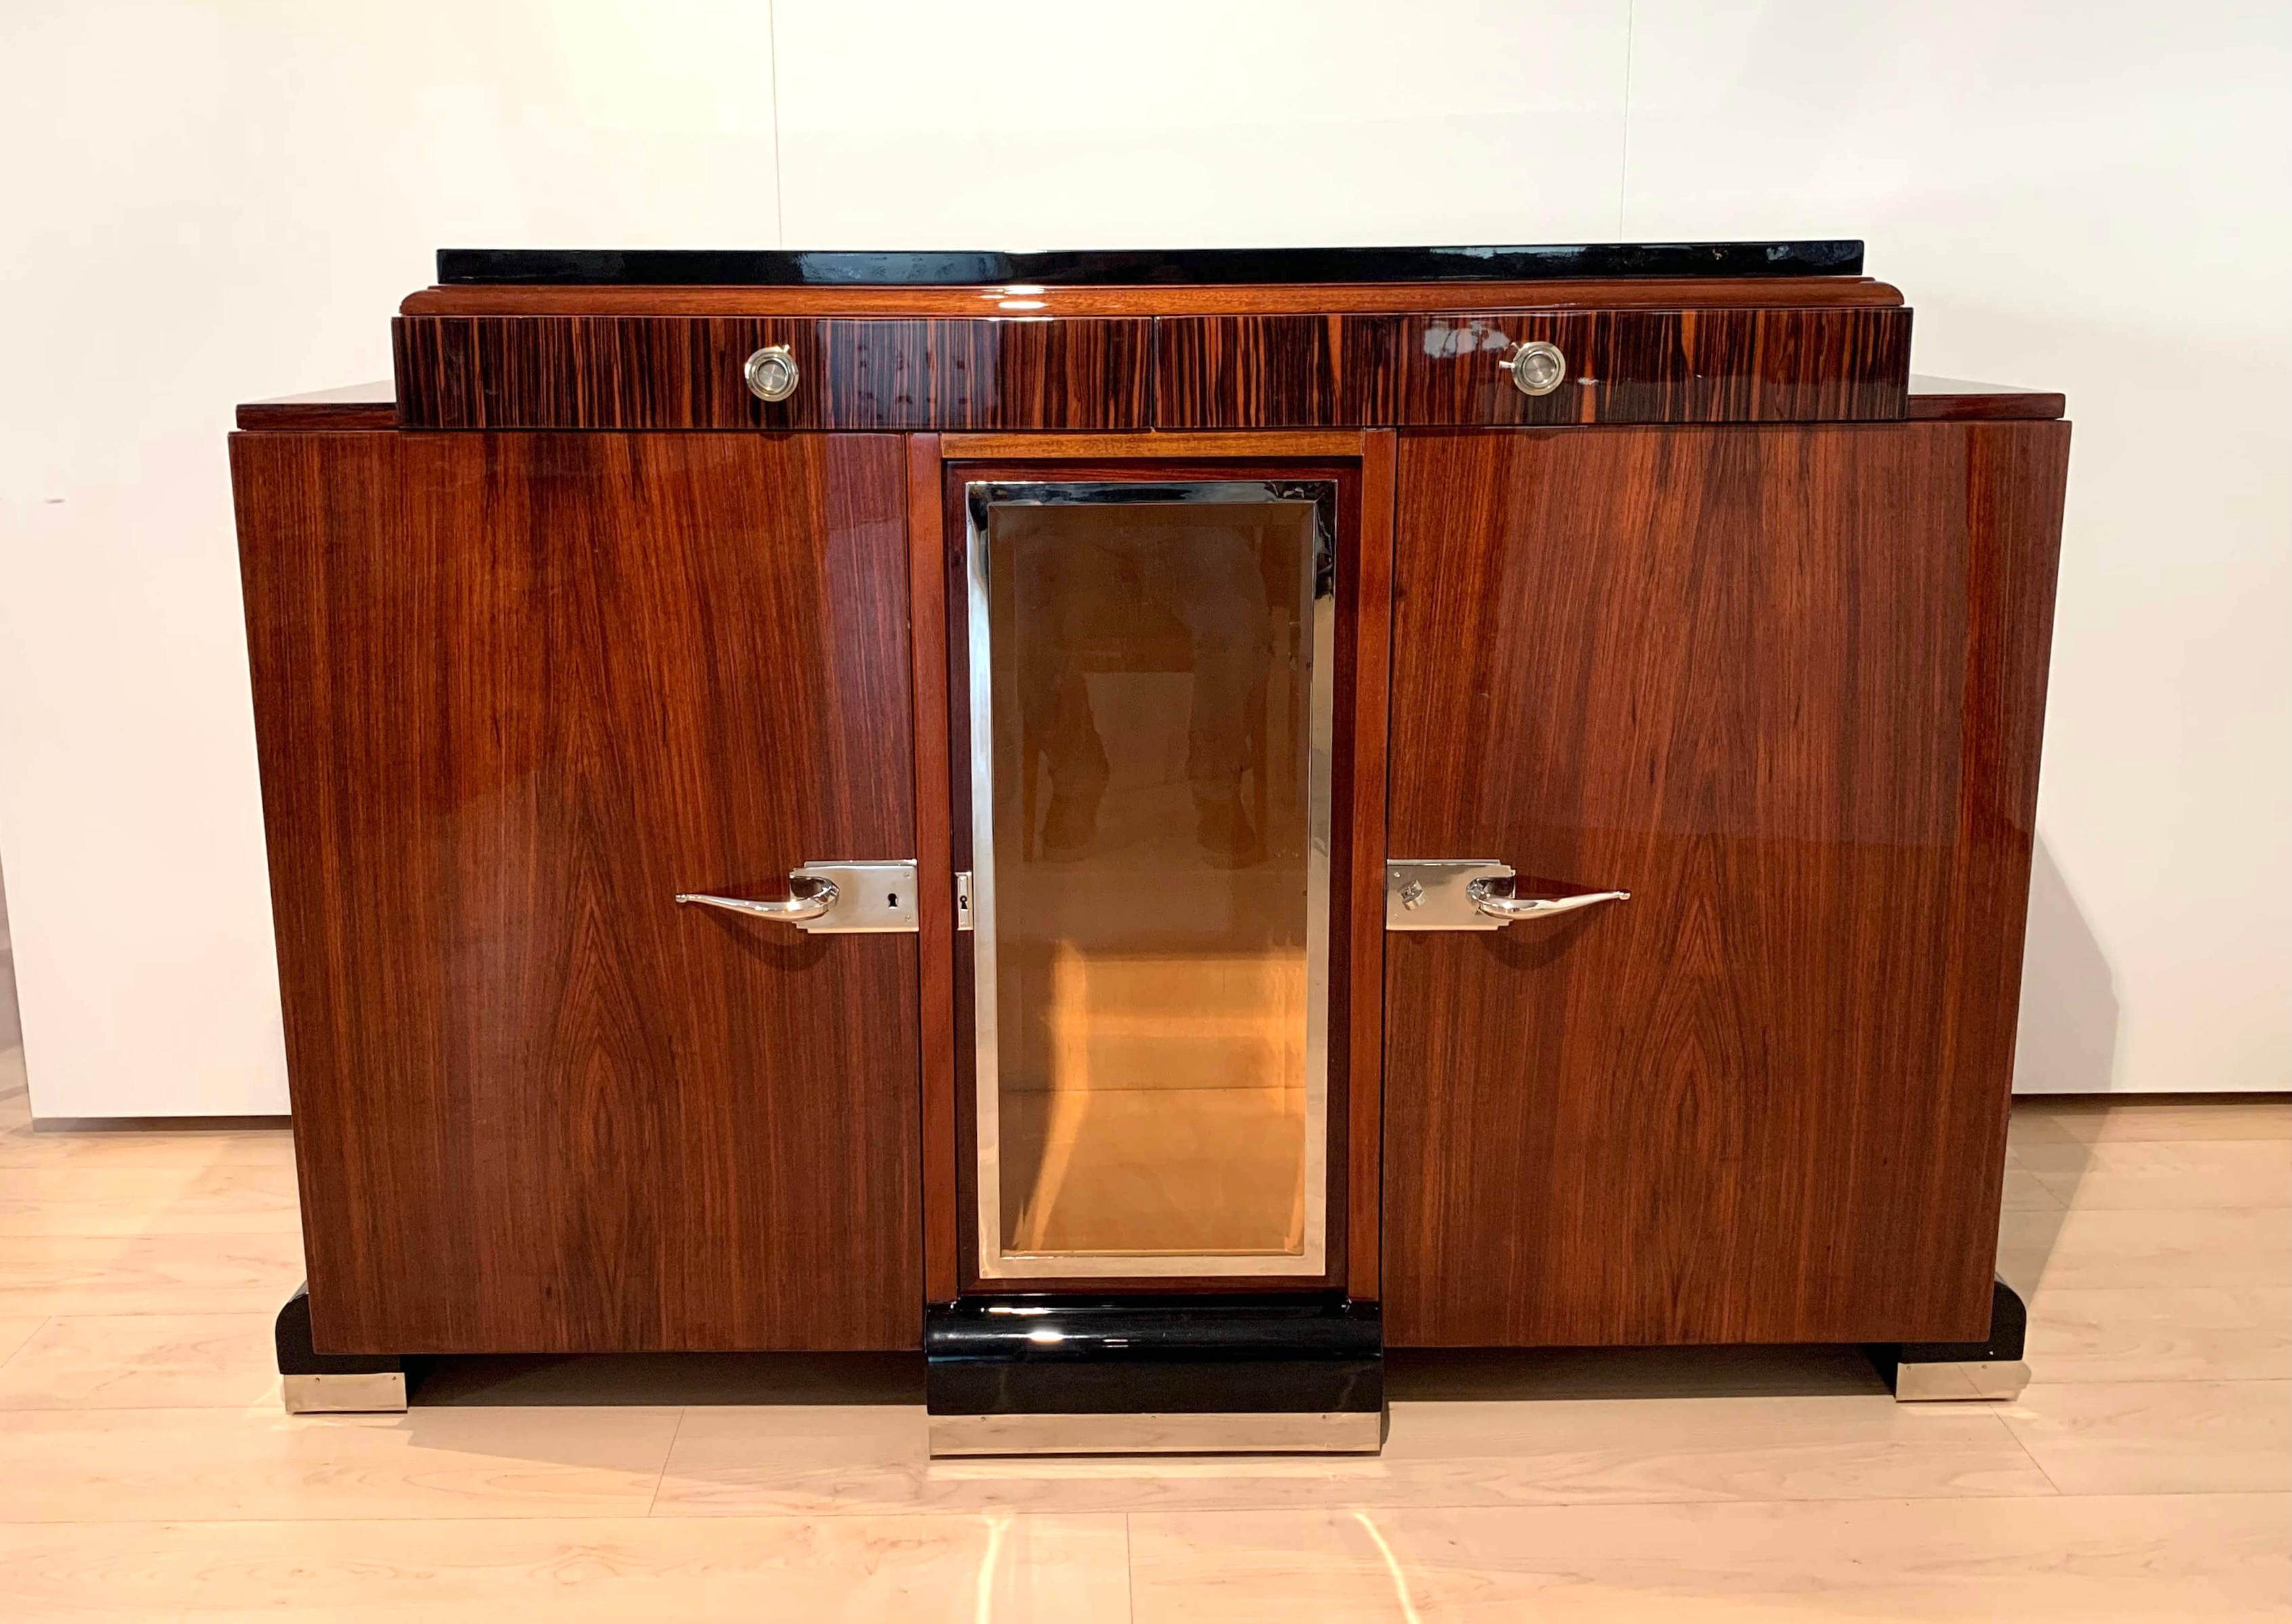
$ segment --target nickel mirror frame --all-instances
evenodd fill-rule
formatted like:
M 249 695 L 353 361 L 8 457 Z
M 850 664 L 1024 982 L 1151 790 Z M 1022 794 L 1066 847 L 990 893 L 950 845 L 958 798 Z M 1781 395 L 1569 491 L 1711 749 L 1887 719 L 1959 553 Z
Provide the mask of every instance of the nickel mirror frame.
M 1117 1279 L 1239 1277 L 1318 1281 L 1328 1273 L 1332 838 L 1338 481 L 1327 478 L 1164 478 L 969 481 L 964 485 L 971 838 L 970 880 L 977 1274 L 981 1280 Z M 991 510 L 1009 506 L 1149 505 L 1300 504 L 1310 510 L 1313 527 L 1305 591 L 1310 621 L 1306 791 L 1307 827 L 1305 974 L 1303 1224 L 1300 1250 L 1281 1252 L 1014 1251 L 1005 1248 L 1000 1154 L 993 701 L 989 529 Z

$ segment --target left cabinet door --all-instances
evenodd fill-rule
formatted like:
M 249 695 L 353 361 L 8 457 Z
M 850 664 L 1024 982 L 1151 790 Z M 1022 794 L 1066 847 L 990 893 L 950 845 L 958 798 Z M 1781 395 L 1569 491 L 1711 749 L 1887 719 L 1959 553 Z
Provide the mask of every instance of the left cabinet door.
M 916 937 L 822 934 L 674 903 L 679 891 L 779 897 L 798 863 L 915 856 L 902 448 L 896 435 L 278 433 L 235 436 L 232 460 L 313 1321 L 322 1350 L 394 1352 L 903 1347 L 918 1341 L 921 1312 Z

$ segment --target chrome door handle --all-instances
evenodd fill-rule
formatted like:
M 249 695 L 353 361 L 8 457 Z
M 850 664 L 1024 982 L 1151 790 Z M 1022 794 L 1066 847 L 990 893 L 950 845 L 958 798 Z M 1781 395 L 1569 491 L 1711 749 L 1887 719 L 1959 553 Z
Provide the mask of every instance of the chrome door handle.
M 674 899 L 679 904 L 701 904 L 749 916 L 797 925 L 824 917 L 836 904 L 841 891 L 833 880 L 818 879 L 792 882 L 809 885 L 809 890 L 782 901 L 760 901 L 706 894 L 676 894 Z
M 1630 891 L 1612 890 L 1554 897 L 1520 897 L 1497 895 L 1492 888 L 1497 881 L 1487 878 L 1472 880 L 1466 887 L 1466 896 L 1477 912 L 1506 921 L 1554 916 L 1610 902 L 1629 900 Z
M 680 893 L 674 898 L 678 904 L 695 904 L 792 925 L 809 933 L 835 934 L 912 932 L 918 929 L 916 864 L 912 861 L 809 862 L 789 872 L 789 898 L 780 901 L 759 901 L 710 894 Z
M 1516 870 L 1503 863 L 1486 859 L 1390 859 L 1386 865 L 1386 929 L 1397 931 L 1496 931 L 1519 921 L 1545 918 L 1629 897 L 1632 893 L 1620 889 L 1555 896 L 1516 896 Z

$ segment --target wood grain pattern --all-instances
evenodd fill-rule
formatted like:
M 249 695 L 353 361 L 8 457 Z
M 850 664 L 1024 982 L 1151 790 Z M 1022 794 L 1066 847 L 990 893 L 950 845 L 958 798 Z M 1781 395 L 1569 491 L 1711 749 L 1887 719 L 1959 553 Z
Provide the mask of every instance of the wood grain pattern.
M 1927 425 L 1404 436 L 1400 465 L 1390 840 L 1394 857 L 1498 857 L 1561 887 L 1629 888 L 1630 902 L 1494 934 L 1396 934 L 1388 939 L 1384 1303 L 1392 1343 L 1532 1345 L 1971 1339 L 1985 1331 L 1995 1243 L 2068 428 L 2062 424 Z
M 1195 285 L 859 287 L 442 285 L 415 292 L 402 301 L 399 313 L 409 316 L 563 315 L 1036 317 L 1123 316 L 1597 308 L 1884 307 L 1903 302 L 1899 288 L 1866 277 L 1755 278 L 1636 278 L 1499 283 L 1309 284 Z
M 1915 374 L 1909 378 L 1906 416 L 1917 421 L 2044 421 L 2062 418 L 2066 409 L 2065 396 L 2056 392 Z
M 0 1616 L 134 1623 L 240 1616 L 478 1619 L 578 1589 L 552 1618 L 737 1617 L 768 1593 L 777 1618 L 912 1620 L 926 1595 L 961 1615 L 1124 1620 L 1126 1550 L 1140 1619 L 1393 1620 L 1398 1589 L 1362 1519 L 1391 1547 L 1419 1614 L 1602 1623 L 1645 1616 L 1656 1578 L 1674 1615 L 1805 1621 L 1818 1585 L 1828 1618 L 2281 1619 L 2291 1517 L 2285 1496 L 2117 1492 L 2248 1480 L 2256 1446 L 2292 1474 L 2281 1401 L 2292 1345 L 2292 1223 L 2273 1211 L 2091 1213 L 2143 1224 L 2093 1239 L 2071 1290 L 2047 1266 L 2030 1302 L 2033 1385 L 2019 1406 L 1896 1407 L 1850 1348 L 1402 1354 L 1390 1361 L 1391 1434 L 1383 1457 L 1174 1463 L 995 1462 L 952 1472 L 924 1459 L 923 1415 L 907 1355 L 786 1360 L 546 1359 L 440 1371 L 410 1417 L 288 1418 L 278 1414 L 267 1303 L 220 1279 L 175 1282 L 170 1313 L 85 1308 L 0 1323 Z M 159 1188 L 210 1167 L 216 1134 L 30 1130 L 17 1051 L 0 1051 L 0 1200 L 44 1201 L 22 1175 L 52 1176 L 58 1219 L 108 1206 L 87 1246 L 108 1272 L 137 1266 L 119 1239 Z M 2102 1146 L 2208 1154 L 2249 1133 L 2292 1136 L 2292 1105 L 2282 1097 L 2150 1104 L 2021 1099 L 2017 1147 Z M 269 1147 L 262 1174 L 292 1198 L 293 1169 L 285 1130 L 231 1137 Z M 2143 1286 L 2194 1257 L 2211 1266 L 2215 1284 Z M 2060 1494 L 2029 1454 L 2094 1490 Z M 2235 1226 L 2200 1235 L 2176 1226 L 2194 1216 Z M 12 1164 L 7 1147 L 38 1145 L 40 1163 Z M 22 1289 L 13 1255 L 0 1291 Z
M 397 426 L 393 385 L 386 380 L 241 404 L 236 413 L 237 427 L 242 430 L 321 430 L 388 429 Z
M 1312 429 L 1348 425 L 1855 420 L 1902 415 L 1911 314 L 1901 307 L 1283 315 L 1005 320 L 661 317 L 401 317 L 393 324 L 400 421 L 417 428 L 1128 430 Z M 1570 358 L 1571 380 L 1548 397 L 1521 396 L 1498 366 L 1520 342 L 1557 342 Z M 755 398 L 740 374 L 746 356 L 765 343 L 789 346 L 803 374 L 795 397 L 773 405 Z
M 862 320 L 655 317 L 418 317 L 393 321 L 397 397 L 405 427 L 442 429 L 802 429 L 860 430 L 941 428 L 1130 429 L 1146 424 L 1151 324 L 1136 320 Z M 747 390 L 741 366 L 756 348 L 786 344 L 799 365 L 799 387 L 787 401 L 766 404 Z
M 1384 1057 L 1384 872 L 1387 844 L 1387 773 L 1396 436 L 1387 430 L 1364 436 L 1359 528 L 1351 599 L 1352 725 L 1340 740 L 1347 787 L 1345 913 L 1341 934 L 1347 1046 L 1344 1096 L 1331 1109 L 1343 1111 L 1346 1128 L 1346 1290 L 1353 1299 L 1372 1300 L 1379 1297 L 1382 1210 L 1382 1095 Z
M 917 834 L 921 1061 L 922 1216 L 924 1294 L 929 1302 L 952 1301 L 958 1294 L 960 1213 L 956 1178 L 956 1133 L 953 874 L 950 696 L 948 687 L 946 561 L 940 503 L 942 442 L 937 435 L 915 435 L 907 439 L 908 599 L 915 733 L 914 770 Z
M 941 436 L 942 454 L 948 460 L 1115 460 L 1136 458 L 1360 458 L 1368 436 L 1360 430 L 1319 430 L 1104 433 L 956 433 Z
M 1158 320 L 1154 422 L 1161 429 L 1392 424 L 1409 425 L 1819 421 L 1900 418 L 1908 374 L 1910 311 L 1890 308 L 1452 312 L 1436 315 L 1289 315 L 1173 318 Z M 1499 366 L 1521 342 L 1555 342 L 1569 359 L 1569 381 L 1550 395 L 1530 398 L 1517 390 Z
M 916 943 L 908 936 L 806 936 L 672 902 L 681 889 L 774 896 L 803 860 L 908 856 L 916 840 L 904 597 L 907 488 L 896 437 L 259 434 L 236 437 L 232 457 L 314 1325 L 322 1348 L 396 1352 L 902 1347 L 919 1339 Z

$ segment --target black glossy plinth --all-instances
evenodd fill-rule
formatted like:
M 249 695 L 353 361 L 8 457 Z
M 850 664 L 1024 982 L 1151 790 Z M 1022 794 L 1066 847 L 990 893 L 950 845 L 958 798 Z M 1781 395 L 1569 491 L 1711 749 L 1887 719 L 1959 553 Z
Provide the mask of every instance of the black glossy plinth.
M 1091 250 L 1014 253 L 987 251 L 828 251 L 668 249 L 440 249 L 436 259 L 439 283 L 576 285 L 911 286 L 1027 284 L 1061 286 L 1518 281 L 1575 278 L 1723 277 L 1860 275 L 1864 244 L 1844 240 L 1463 246 Z
M 1903 1376 L 1906 1367 L 1946 1366 L 1978 1367 L 2018 1363 L 2024 1355 L 2028 1319 L 2026 1306 L 2014 1290 L 2000 1279 L 1993 1282 L 1993 1302 L 1989 1332 L 1986 1339 L 1970 1343 L 1922 1342 L 1867 1345 L 1865 1350 L 1883 1379 L 1900 1395 L 1904 1395 Z M 1949 1396 L 1939 1392 L 1920 1396 Z
M 299 1288 L 275 1317 L 274 1338 L 285 1407 L 293 1413 L 403 1411 L 413 1387 L 419 1381 L 424 1362 L 390 1355 L 337 1355 L 319 1353 L 313 1347 L 309 1296 L 306 1286 Z
M 926 1309 L 927 1406 L 932 1416 L 969 1416 L 1382 1412 L 1383 1344 L 1378 1307 L 1328 1294 L 1306 1297 L 1141 1297 L 1083 1299 L 1027 1296 L 969 1298 Z
M 278 1313 L 274 1329 L 278 1372 L 283 1376 L 312 1375 L 359 1375 L 404 1372 L 408 1362 L 392 1355 L 331 1355 L 316 1352 L 312 1345 L 308 1286 L 299 1288 Z

